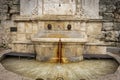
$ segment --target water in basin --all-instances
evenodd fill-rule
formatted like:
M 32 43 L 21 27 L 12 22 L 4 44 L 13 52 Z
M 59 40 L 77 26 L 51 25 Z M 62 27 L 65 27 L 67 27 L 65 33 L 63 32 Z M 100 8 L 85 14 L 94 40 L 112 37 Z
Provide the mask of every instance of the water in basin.
M 40 62 L 33 59 L 29 59 L 23 58 L 20 59 L 16 58 L 6 58 L 6 59 L 2 61 L 3 66 L 8 70 L 24 76 L 30 77 L 34 79 L 39 78 L 43 78 L 45 80 L 59 80 L 58 78 L 64 78 L 62 79 L 65 80 L 96 80 L 96 78 L 109 74 L 114 73 L 116 70 L 118 66 L 119 65 L 115 62 L 117 61 L 105 59 L 93 60 L 84 60 L 79 62 L 73 63 L 62 64 L 56 63 L 52 63 Z M 59 79 L 61 80 L 63 80 L 61 79 Z

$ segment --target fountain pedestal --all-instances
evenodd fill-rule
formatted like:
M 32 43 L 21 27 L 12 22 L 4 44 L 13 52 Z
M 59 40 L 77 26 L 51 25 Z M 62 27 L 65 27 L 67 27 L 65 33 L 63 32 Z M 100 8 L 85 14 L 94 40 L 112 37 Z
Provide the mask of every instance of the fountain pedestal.
M 58 62 L 59 58 L 61 57 L 61 61 L 65 63 L 67 62 L 71 62 L 83 60 L 82 54 L 84 53 L 84 44 L 86 41 L 85 39 L 75 38 L 59 38 L 61 39 L 57 38 L 32 38 L 32 40 L 35 46 L 36 54 L 37 54 L 36 59 L 40 61 L 56 62 Z M 59 42 L 60 39 L 60 44 Z M 59 56 L 60 54 L 61 56 Z

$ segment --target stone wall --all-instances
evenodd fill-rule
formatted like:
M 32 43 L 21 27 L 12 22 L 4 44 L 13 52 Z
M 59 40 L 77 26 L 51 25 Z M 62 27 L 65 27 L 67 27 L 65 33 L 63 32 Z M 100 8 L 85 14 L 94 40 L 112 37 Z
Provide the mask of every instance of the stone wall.
M 120 17 L 120 0 L 100 0 L 99 3 L 100 7 L 99 5 L 99 11 L 100 9 L 99 13 L 102 18 L 103 18 L 102 22 L 103 24 L 102 31 L 101 35 L 100 40 L 104 41 L 108 43 L 110 43 L 114 46 L 120 46 L 120 20 L 119 21 Z M 13 20 L 13 17 L 20 14 L 20 0 L 0 0 L 0 45 L 1 47 L 5 47 L 9 45 L 8 44 L 11 42 L 10 35 L 11 37 L 10 31 L 10 27 L 15 27 Z M 84 6 L 86 5 L 81 5 Z M 84 3 L 83 1 L 82 3 Z
M 14 27 L 14 23 L 13 22 L 12 17 L 17 15 L 18 13 L 19 15 L 20 8 L 19 10 L 20 3 L 19 5 L 19 0 L 0 0 L 0 47 L 2 47 L 7 48 L 9 43 L 10 43 L 11 39 L 10 41 L 10 27 Z
M 102 17 L 104 21 L 103 20 L 102 35 L 102 40 L 109 43 L 112 43 L 113 46 L 120 46 L 120 0 L 100 0 L 99 4 L 100 2 L 100 14 Z

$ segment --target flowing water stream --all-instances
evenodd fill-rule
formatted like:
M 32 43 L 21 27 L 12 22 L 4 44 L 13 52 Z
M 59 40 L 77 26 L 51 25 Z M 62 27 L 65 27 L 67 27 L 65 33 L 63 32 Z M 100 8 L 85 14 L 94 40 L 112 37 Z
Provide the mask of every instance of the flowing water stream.
M 33 59 L 29 59 L 23 58 L 20 59 L 16 58 L 7 58 L 2 61 L 3 66 L 8 70 L 24 76 L 30 77 L 34 79 L 38 78 L 42 78 L 46 80 L 94 80 L 99 77 L 103 76 L 107 74 L 110 74 L 115 72 L 118 66 L 117 62 L 113 60 L 104 59 L 96 60 L 84 60 L 80 62 L 72 63 L 65 63 L 67 64 L 59 63 L 54 63 L 40 62 Z M 57 79 L 57 78 L 61 78 L 62 79 Z

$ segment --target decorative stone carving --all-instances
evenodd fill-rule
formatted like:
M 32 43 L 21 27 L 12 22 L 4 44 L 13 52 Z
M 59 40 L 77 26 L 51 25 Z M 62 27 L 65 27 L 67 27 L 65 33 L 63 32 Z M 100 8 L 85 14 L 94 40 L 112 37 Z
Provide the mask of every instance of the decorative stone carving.
M 82 0 L 76 0 L 76 13 L 77 17 L 83 18 L 84 17 L 85 19 L 86 16 L 84 12 L 84 10 L 82 4 Z
M 38 5 L 36 5 L 36 6 L 32 11 L 33 16 L 34 15 L 38 15 Z M 38 4 L 38 1 L 37 2 Z
M 44 0 L 44 14 L 47 15 L 74 15 L 75 13 L 75 8 L 76 10 L 75 6 L 75 4 L 76 6 L 75 1 L 71 2 L 68 0 Z
M 20 0 L 21 7 L 20 8 L 20 14 L 23 15 L 33 15 L 36 14 L 34 15 L 38 14 L 38 10 L 36 10 L 38 6 L 38 0 Z
M 83 18 L 98 19 L 99 17 L 99 0 L 21 0 L 21 12 L 20 10 L 21 15 L 46 15 L 46 16 L 49 15 L 63 15 L 61 16 L 69 15 L 73 15 L 79 18 Z

